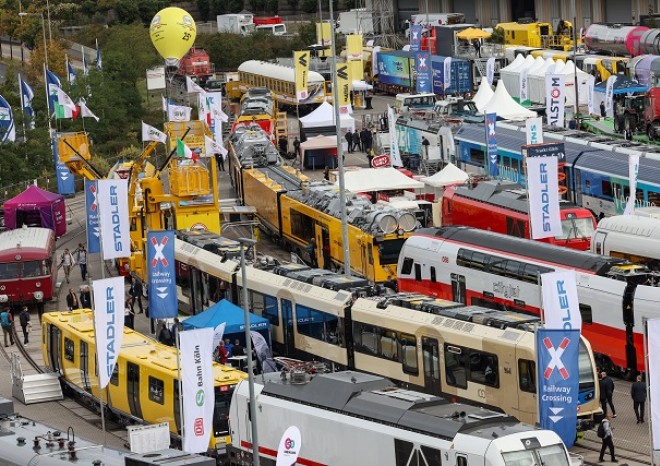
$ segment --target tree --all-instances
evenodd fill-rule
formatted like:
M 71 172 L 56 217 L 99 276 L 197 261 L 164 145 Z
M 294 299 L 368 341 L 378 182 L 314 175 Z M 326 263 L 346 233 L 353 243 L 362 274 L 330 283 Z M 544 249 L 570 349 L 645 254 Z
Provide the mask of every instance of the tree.
M 272 14 L 276 14 L 278 13 L 279 5 L 279 0 L 266 0 L 265 3 L 265 9 L 267 13 Z
M 494 44 L 504 44 L 505 42 L 505 33 L 503 28 L 501 27 L 497 27 L 495 28 L 494 28 L 492 33 L 489 39 L 490 42 Z

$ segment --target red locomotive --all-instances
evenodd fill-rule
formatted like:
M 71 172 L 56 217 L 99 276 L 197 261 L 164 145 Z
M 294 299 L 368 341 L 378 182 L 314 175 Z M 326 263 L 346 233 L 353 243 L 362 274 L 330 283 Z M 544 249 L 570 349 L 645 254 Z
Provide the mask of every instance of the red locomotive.
M 195 82 L 202 86 L 206 83 L 207 80 L 213 77 L 215 72 L 214 65 L 211 61 L 209 55 L 203 48 L 197 47 L 192 47 L 184 57 L 180 61 L 177 74 L 181 79 L 185 80 L 185 76 L 189 76 Z
M 55 236 L 53 230 L 46 228 L 25 227 L 14 230 L 10 230 L 0 233 L 0 303 L 12 306 L 31 305 L 43 306 L 45 302 L 53 298 L 57 272 L 57 263 L 54 256 L 55 252 Z

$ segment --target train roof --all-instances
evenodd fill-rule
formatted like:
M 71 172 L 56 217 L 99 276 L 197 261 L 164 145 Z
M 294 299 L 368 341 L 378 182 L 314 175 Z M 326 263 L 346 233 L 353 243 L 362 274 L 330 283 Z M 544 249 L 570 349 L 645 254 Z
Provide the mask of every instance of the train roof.
M 238 68 L 238 72 L 245 72 L 268 77 L 284 81 L 295 82 L 295 72 L 294 68 L 272 63 L 256 60 L 249 60 L 242 63 Z M 323 83 L 326 81 L 320 73 L 310 70 L 308 73 L 308 83 Z
M 394 426 L 402 429 L 415 431 L 451 441 L 459 433 L 474 434 L 489 438 L 496 429 L 501 433 L 514 433 L 530 429 L 513 418 L 504 414 L 482 408 L 450 402 L 443 398 L 397 387 L 389 380 L 378 376 L 352 371 L 318 374 L 301 383 L 283 378 L 278 374 L 269 375 L 261 394 L 309 405 L 319 408 Z
M 522 186 L 513 182 L 497 180 L 488 180 L 477 183 L 476 186 L 459 186 L 455 188 L 456 194 L 465 198 L 505 208 L 525 214 L 529 214 L 529 204 L 526 189 Z M 561 201 L 560 206 L 560 210 L 579 208 L 570 202 Z
M 513 254 L 566 267 L 601 275 L 605 274 L 614 266 L 628 263 L 624 260 L 595 254 L 585 251 L 578 251 L 544 243 L 510 236 L 463 226 L 449 226 L 440 228 L 428 228 L 416 230 L 415 236 L 425 235 L 472 245 L 494 250 L 498 252 Z
M 16 261 L 21 260 L 19 256 L 23 254 L 43 252 L 48 250 L 54 240 L 54 231 L 48 228 L 30 227 L 17 228 L 19 229 L 10 230 L 0 233 L 0 261 Z
M 657 238 L 660 237 L 660 219 L 656 218 L 634 215 L 621 215 L 619 216 L 605 217 L 598 223 L 598 231 L 613 231 L 639 237 Z

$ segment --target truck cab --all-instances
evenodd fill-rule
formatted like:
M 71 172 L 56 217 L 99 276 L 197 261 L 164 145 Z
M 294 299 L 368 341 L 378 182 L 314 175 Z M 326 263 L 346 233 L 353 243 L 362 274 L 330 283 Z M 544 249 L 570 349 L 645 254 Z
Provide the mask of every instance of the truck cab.
M 256 32 L 263 32 L 277 36 L 281 36 L 287 34 L 286 24 L 267 24 L 257 25 L 255 29 Z
M 427 110 L 433 110 L 436 104 L 436 96 L 432 93 L 425 93 L 415 94 L 403 93 L 398 95 L 397 93 L 394 107 L 402 111 L 406 111 L 410 109 Z

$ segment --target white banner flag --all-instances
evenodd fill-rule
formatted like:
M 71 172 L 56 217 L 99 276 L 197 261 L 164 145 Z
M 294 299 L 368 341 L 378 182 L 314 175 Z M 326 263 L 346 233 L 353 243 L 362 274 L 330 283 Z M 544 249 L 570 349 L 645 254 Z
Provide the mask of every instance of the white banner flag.
M 192 80 L 190 76 L 186 76 L 186 87 L 187 93 L 197 93 L 204 94 L 205 92 L 203 88 L 202 88 L 196 83 Z
M 535 117 L 533 118 L 528 118 L 526 121 L 526 143 L 529 145 L 536 144 L 540 144 L 544 142 L 543 137 L 542 124 L 542 117 Z
M 167 135 L 166 134 L 151 126 L 142 122 L 142 142 L 149 141 L 156 141 L 166 143 L 167 139 Z
M 190 453 L 201 453 L 207 451 L 212 431 L 213 414 L 215 402 L 214 398 L 213 351 L 214 328 L 202 328 L 179 332 L 180 361 L 184 415 L 183 420 L 183 451 Z
M 575 271 L 545 273 L 541 275 L 542 287 L 543 308 L 545 327 L 549 329 L 568 330 L 576 330 L 581 331 L 581 326 L 582 322 L 580 313 L 576 282 L 576 276 Z
M 549 125 L 553 126 L 564 127 L 565 90 L 565 75 L 558 75 L 550 73 L 545 76 L 546 92 L 546 111 L 548 123 Z
M 98 181 L 98 199 L 101 234 L 102 252 L 104 260 L 127 257 L 131 257 L 130 238 L 130 229 L 128 211 L 128 179 L 104 179 Z
M 526 159 L 531 233 L 533 239 L 562 236 L 562 227 L 560 217 L 559 206 L 557 157 L 527 157 Z
M 301 433 L 298 427 L 294 426 L 290 426 L 283 434 L 279 443 L 276 460 L 276 466 L 291 466 L 296 464 L 302 446 L 301 439 Z
M 630 153 L 629 156 L 629 195 L 624 212 L 624 215 L 634 215 L 636 196 L 636 186 L 638 177 L 639 165 L 640 156 L 639 153 Z
M 185 106 L 180 106 L 171 104 L 167 107 L 168 115 L 168 121 L 190 121 L 192 108 Z
M 495 59 L 496 58 L 492 57 L 487 60 L 486 67 L 486 76 L 488 84 L 491 86 L 493 85 L 495 68 Z
M 529 99 L 528 94 L 528 68 L 524 68 L 526 69 L 521 70 L 519 74 L 519 83 L 520 95 L 519 99 L 521 104 Z
M 605 101 L 606 113 L 607 117 L 613 117 L 614 113 L 613 106 L 613 87 L 616 80 L 616 75 L 613 75 L 608 78 L 606 85 Z
M 444 75 L 443 77 L 444 81 L 444 90 L 446 91 L 451 85 L 451 68 L 452 58 L 447 56 L 444 60 L 444 71 L 443 69 Z
M 213 139 L 208 137 L 209 136 L 204 136 L 205 140 L 205 156 L 210 157 L 217 153 L 221 154 L 223 156 L 223 160 L 225 160 L 228 153 L 227 149 L 221 144 L 216 143 Z
M 647 320 L 649 373 L 648 382 L 651 389 L 650 406 L 652 433 L 652 442 L 653 450 L 660 450 L 660 394 L 657 389 L 660 385 L 660 319 L 656 318 Z
M 222 322 L 214 328 L 213 342 L 212 347 L 215 353 L 215 349 L 223 339 L 226 326 L 226 322 Z
M 107 386 L 113 374 L 119 355 L 123 338 L 124 320 L 125 294 L 124 278 L 121 276 L 104 279 L 93 280 L 95 338 L 99 365 L 98 376 L 101 390 Z
M 397 135 L 396 130 L 396 114 L 393 108 L 388 105 L 388 125 L 390 144 L 390 162 L 393 167 L 403 167 L 403 163 L 400 154 Z
M 590 115 L 594 113 L 594 97 L 593 93 L 594 91 L 595 77 L 590 75 L 585 81 L 580 80 L 578 83 L 578 88 L 580 95 L 585 95 L 587 100 L 588 114 Z

